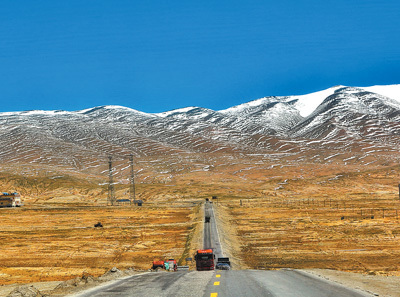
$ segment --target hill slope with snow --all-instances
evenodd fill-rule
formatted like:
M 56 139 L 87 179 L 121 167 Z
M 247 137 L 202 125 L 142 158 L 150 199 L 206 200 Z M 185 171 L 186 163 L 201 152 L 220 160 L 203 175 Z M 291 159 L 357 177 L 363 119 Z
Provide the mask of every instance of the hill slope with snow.
M 0 163 L 37 164 L 52 166 L 60 165 L 80 170 L 95 167 L 110 155 L 123 158 L 131 154 L 139 158 L 153 156 L 178 156 L 184 154 L 214 153 L 237 154 L 280 154 L 285 157 L 296 156 L 308 156 L 317 160 L 321 151 L 328 149 L 327 156 L 337 149 L 348 159 L 351 152 L 367 147 L 374 147 L 378 151 L 395 151 L 400 143 L 400 85 L 376 86 L 362 88 L 338 86 L 310 94 L 296 96 L 266 97 L 223 110 L 217 111 L 200 107 L 189 107 L 156 114 L 150 114 L 120 106 L 102 106 L 74 112 L 60 111 L 36 111 L 0 113 Z

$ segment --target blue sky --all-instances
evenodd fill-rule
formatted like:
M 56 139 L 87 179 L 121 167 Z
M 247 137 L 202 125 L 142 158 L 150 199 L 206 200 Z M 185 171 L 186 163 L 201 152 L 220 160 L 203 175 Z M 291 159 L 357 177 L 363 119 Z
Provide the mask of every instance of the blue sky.
M 101 105 L 120 105 L 146 112 L 159 112 L 189 106 L 199 106 L 218 110 L 270 95 L 298 95 L 321 90 L 338 84 L 357 86 L 400 83 L 400 1 L 373 0 L 304 0 L 255 1 L 249 0 L 156 1 L 118 0 L 111 1 L 93 0 L 34 0 L 1 0 L 0 5 L 0 112 L 37 109 L 52 110 L 78 110 Z

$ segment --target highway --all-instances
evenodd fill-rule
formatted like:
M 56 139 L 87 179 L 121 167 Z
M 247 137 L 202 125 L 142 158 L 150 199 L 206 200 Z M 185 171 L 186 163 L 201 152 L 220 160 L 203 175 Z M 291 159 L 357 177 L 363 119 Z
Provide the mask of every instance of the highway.
M 214 255 L 215 253 L 216 258 L 221 257 L 223 257 L 223 252 L 222 248 L 220 244 L 220 240 L 214 213 L 213 208 L 211 203 L 205 203 L 205 213 L 211 214 L 210 215 L 210 222 L 204 224 L 204 231 L 203 248 L 206 249 L 213 249 Z
M 373 296 L 368 294 L 364 294 L 357 292 L 336 284 L 307 274 L 300 271 L 294 270 L 262 271 L 260 270 L 233 270 L 229 271 L 216 271 L 211 281 L 206 288 L 205 292 L 198 296 L 211 297 L 220 297 L 225 296 L 240 297 L 248 296 L 299 297 L 323 297 L 327 296 L 338 297 L 348 297 Z
M 262 270 L 196 271 L 161 272 L 150 272 L 132 276 L 99 286 L 79 294 L 69 295 L 75 297 L 99 297 L 122 296 L 141 296 L 208 297 L 221 297 L 225 296 L 234 297 L 252 296 L 297 297 L 318 297 L 331 296 L 350 297 L 373 296 L 369 294 L 353 290 L 297 270 L 287 269 L 272 271 Z M 210 203 L 205 203 L 205 211 L 209 210 L 211 214 L 210 223 L 204 223 L 204 237 L 203 248 L 213 248 L 217 258 L 223 256 L 223 250 L 221 246 L 212 206 Z

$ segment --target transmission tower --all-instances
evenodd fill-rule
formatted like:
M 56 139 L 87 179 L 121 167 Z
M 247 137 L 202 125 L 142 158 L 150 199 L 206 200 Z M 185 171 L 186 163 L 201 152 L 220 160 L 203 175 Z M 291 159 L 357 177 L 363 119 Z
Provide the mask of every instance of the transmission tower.
M 130 165 L 131 169 L 130 174 L 130 197 L 131 203 L 137 204 L 136 203 L 135 187 L 134 174 L 134 170 L 133 155 L 130 155 Z
M 115 203 L 114 185 L 113 182 L 112 165 L 112 158 L 111 156 L 107 157 L 109 158 L 109 178 L 108 195 L 108 202 L 107 200 L 108 205 L 114 205 Z

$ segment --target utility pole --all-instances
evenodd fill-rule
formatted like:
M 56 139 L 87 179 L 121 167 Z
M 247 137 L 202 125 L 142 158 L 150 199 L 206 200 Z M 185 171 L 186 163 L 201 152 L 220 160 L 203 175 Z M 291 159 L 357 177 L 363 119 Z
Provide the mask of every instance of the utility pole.
M 108 199 L 107 204 L 113 206 L 115 202 L 114 186 L 113 182 L 112 165 L 112 156 L 110 156 L 108 157 L 109 161 L 109 178 L 108 195 Z
M 132 154 L 128 157 L 130 157 L 130 165 L 131 169 L 130 174 L 130 197 L 131 203 L 137 204 L 136 203 L 135 187 L 134 174 L 134 169 L 133 156 Z

